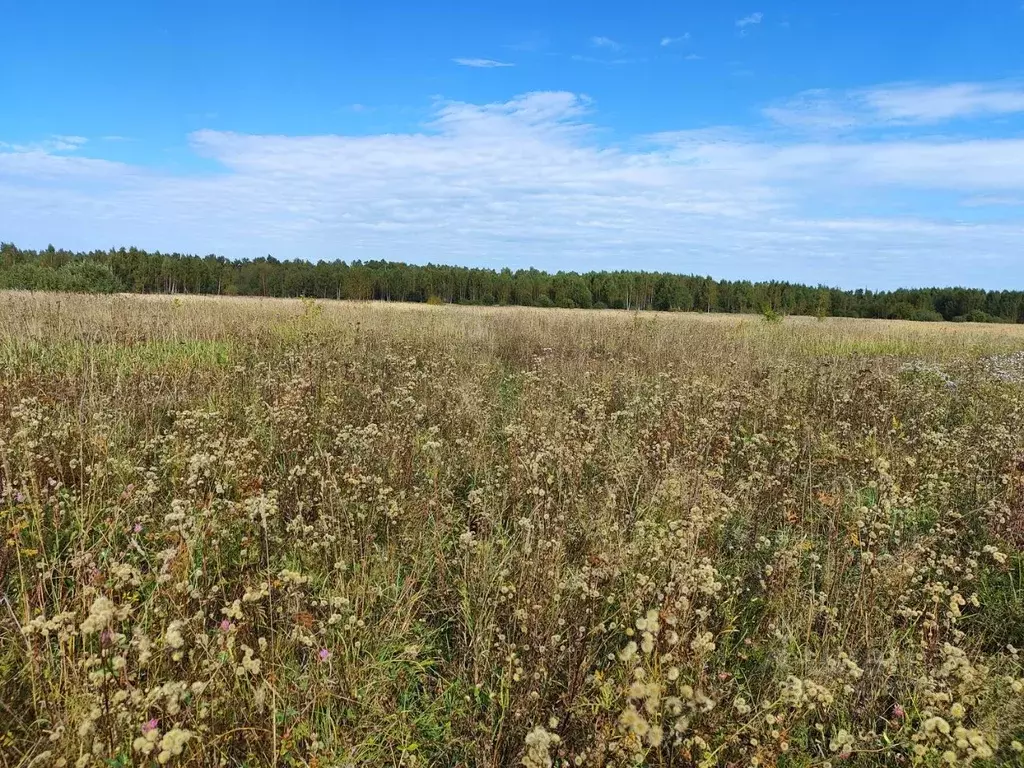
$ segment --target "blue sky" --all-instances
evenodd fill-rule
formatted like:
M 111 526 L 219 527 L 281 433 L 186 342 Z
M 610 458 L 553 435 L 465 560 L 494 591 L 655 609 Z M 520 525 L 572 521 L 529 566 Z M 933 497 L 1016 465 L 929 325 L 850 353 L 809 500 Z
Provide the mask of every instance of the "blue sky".
M 1024 289 L 1024 7 L 1019 0 L 960 2 L 604 2 L 232 2 L 0 3 L 5 42 L 0 75 L 0 239 L 32 247 L 103 248 L 120 245 L 227 255 L 396 260 L 575 270 L 641 268 L 757 279 L 779 278 L 849 287 L 945 284 Z

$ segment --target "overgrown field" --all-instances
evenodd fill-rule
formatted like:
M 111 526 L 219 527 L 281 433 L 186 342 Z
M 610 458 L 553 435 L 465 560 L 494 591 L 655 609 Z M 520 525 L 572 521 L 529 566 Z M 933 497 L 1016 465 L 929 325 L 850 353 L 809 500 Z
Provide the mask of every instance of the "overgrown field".
M 1024 531 L 1024 388 L 1007 356 L 1024 348 L 1024 328 L 664 314 L 407 306 L 260 300 L 136 298 L 0 293 L 0 764 L 8 766 L 248 765 L 626 766 L 1021 765 L 1024 734 Z

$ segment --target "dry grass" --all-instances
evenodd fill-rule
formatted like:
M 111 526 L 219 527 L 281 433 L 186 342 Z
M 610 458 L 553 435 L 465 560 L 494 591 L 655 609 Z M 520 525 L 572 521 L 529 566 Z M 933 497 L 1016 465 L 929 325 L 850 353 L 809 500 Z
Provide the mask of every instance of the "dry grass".
M 0 765 L 629 765 L 1020 764 L 1024 727 L 1024 583 L 1024 389 L 989 375 L 978 358 L 1024 349 L 1024 328 L 800 319 L 772 325 L 752 317 L 436 307 L 241 299 L 70 296 L 7 293 L 0 303 Z

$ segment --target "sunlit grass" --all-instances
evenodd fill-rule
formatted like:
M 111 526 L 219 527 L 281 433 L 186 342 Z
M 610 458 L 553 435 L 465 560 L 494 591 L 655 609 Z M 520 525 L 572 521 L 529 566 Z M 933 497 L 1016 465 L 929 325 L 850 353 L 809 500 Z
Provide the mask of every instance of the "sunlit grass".
M 178 297 L 92 297 L 7 292 L 0 304 L 0 765 L 632 765 L 1019 764 L 1024 732 L 1024 666 L 1019 658 L 1024 529 L 1024 394 L 1021 382 L 993 378 L 984 359 L 1024 350 L 1024 330 L 1018 327 L 730 316 Z

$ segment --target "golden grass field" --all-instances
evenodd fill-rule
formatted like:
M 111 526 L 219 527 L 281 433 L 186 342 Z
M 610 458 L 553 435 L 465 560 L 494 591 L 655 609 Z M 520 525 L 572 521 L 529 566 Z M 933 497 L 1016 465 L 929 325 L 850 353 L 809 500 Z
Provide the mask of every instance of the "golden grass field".
M 733 316 L 267 300 L 0 293 L 0 766 L 713 766 L 1024 765 L 1024 383 L 992 371 L 1024 349 L 1024 327 Z

